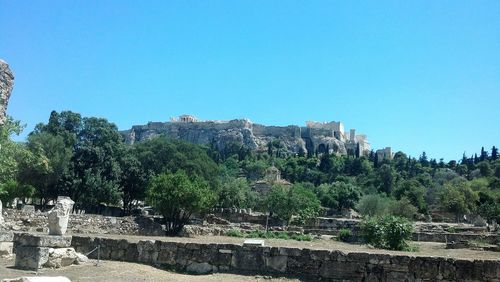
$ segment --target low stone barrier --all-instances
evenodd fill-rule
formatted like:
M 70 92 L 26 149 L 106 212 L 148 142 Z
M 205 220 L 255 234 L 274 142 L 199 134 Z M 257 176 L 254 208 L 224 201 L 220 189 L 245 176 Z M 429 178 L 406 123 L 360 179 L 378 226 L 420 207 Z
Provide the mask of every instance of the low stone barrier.
M 500 235 L 496 234 L 491 234 L 461 233 L 441 233 L 419 232 L 414 232 L 412 235 L 412 241 L 436 242 L 447 243 L 452 241 L 456 242 L 461 241 L 481 241 L 485 243 L 491 244 L 495 244 L 500 242 Z
M 359 252 L 346 253 L 336 250 L 323 250 L 277 247 L 246 246 L 234 244 L 209 244 L 174 242 L 154 240 L 142 240 L 135 242 L 123 239 L 104 238 L 74 235 L 71 245 L 79 252 L 87 253 L 99 246 L 99 252 L 94 252 L 90 257 L 95 259 L 99 255 L 100 259 L 124 261 L 167 266 L 183 271 L 201 274 L 215 272 L 224 272 L 287 275 L 325 281 L 481 281 L 500 281 L 500 260 L 469 260 L 438 257 L 425 257 L 406 255 L 379 254 Z

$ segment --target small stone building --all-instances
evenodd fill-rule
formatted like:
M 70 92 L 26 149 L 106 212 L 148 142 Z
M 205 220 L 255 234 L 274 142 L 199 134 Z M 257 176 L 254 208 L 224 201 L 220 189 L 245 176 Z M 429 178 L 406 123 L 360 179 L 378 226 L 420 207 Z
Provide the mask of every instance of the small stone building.
M 274 165 L 266 169 L 266 170 L 264 178 L 260 180 L 256 181 L 252 184 L 252 189 L 262 195 L 265 196 L 268 194 L 274 184 L 278 184 L 287 186 L 291 186 L 292 184 L 286 180 L 281 178 L 281 173 L 278 168 L 277 169 Z

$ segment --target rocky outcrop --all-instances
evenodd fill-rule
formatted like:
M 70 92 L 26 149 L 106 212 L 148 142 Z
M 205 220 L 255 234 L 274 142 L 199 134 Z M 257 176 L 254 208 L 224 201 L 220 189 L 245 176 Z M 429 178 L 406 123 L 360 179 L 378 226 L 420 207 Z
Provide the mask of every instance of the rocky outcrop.
M 14 76 L 7 63 L 0 59 L 0 125 L 4 123 L 6 118 L 6 112 L 9 100 L 13 87 L 14 80 Z
M 253 123 L 246 119 L 237 119 L 229 121 L 204 121 L 182 122 L 178 121 L 164 122 L 150 122 L 145 125 L 134 126 L 129 130 L 121 132 L 126 142 L 132 144 L 163 135 L 169 138 L 181 140 L 201 145 L 211 145 L 221 150 L 233 144 L 245 147 L 252 150 L 264 152 L 268 150 L 268 146 L 271 142 L 276 145 L 275 151 L 282 156 L 288 155 L 325 153 L 345 155 L 350 153 L 354 155 L 354 150 L 348 148 L 357 148 L 357 142 L 352 139 L 348 140 L 345 133 L 322 128 L 299 127 L 295 125 L 285 126 L 267 126 Z M 369 145 L 364 138 L 360 154 L 366 156 L 369 152 Z

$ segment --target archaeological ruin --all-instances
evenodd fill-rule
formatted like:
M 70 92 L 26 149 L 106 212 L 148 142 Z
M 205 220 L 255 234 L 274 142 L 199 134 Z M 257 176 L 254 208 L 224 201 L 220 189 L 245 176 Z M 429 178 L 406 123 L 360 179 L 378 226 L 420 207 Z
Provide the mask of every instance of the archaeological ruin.
M 347 133 L 342 122 L 320 122 L 308 121 L 305 126 L 290 125 L 286 126 L 269 126 L 253 123 L 248 119 L 238 119 L 227 121 L 218 121 L 214 120 L 202 121 L 191 115 L 183 115 L 177 118 L 171 118 L 169 122 L 150 122 L 145 125 L 135 125 L 130 129 L 121 132 L 128 144 L 132 144 L 146 140 L 159 135 L 164 135 L 170 138 L 183 140 L 196 144 L 213 145 L 220 149 L 230 144 L 242 145 L 250 149 L 263 152 L 267 150 L 269 142 L 278 141 L 284 146 L 284 154 L 321 154 L 325 153 L 341 155 L 366 156 L 370 153 L 371 148 L 366 135 L 356 133 L 356 129 L 350 129 Z M 388 159 L 392 157 L 390 149 L 380 156 Z

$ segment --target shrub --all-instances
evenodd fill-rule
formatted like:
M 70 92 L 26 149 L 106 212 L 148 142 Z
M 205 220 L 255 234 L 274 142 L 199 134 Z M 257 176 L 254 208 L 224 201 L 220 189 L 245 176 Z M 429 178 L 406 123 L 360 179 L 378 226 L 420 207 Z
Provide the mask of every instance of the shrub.
M 376 247 L 393 250 L 409 250 L 408 240 L 410 240 L 413 229 L 412 223 L 405 218 L 390 216 L 386 216 L 381 218 L 377 218 L 371 217 L 363 219 L 361 226 L 364 237 L 367 243 L 371 244 Z
M 341 229 L 339 232 L 338 236 L 338 240 L 344 242 L 348 242 L 350 239 L 352 235 L 351 230 L 347 229 Z
M 363 216 L 381 216 L 387 213 L 388 206 L 390 203 L 390 199 L 383 195 L 379 194 L 368 194 L 370 195 L 363 196 L 358 203 L 357 208 Z
M 195 177 L 191 180 L 184 171 L 179 171 L 173 174 L 171 173 L 166 173 L 153 177 L 149 185 L 147 196 L 147 200 L 159 213 L 163 215 L 166 225 L 166 230 L 169 235 L 175 235 L 179 233 L 182 228 L 189 220 L 190 216 L 194 213 L 201 213 L 212 207 L 214 200 L 214 196 L 207 183 L 201 178 Z
M 230 229 L 225 234 L 226 236 L 244 238 L 253 238 L 276 239 L 290 240 L 305 241 L 312 241 L 312 236 L 308 234 L 290 234 L 286 232 L 277 232 L 275 231 L 267 232 L 260 230 L 255 230 L 248 233 L 244 233 L 239 230 L 235 229 Z
M 394 216 L 406 218 L 410 220 L 414 219 L 415 215 L 417 214 L 418 210 L 406 197 L 404 197 L 400 199 L 401 200 L 391 202 L 389 205 L 389 213 Z
M 243 237 L 246 235 L 239 230 L 235 229 L 230 229 L 232 230 L 228 230 L 225 234 L 226 236 L 233 237 Z

